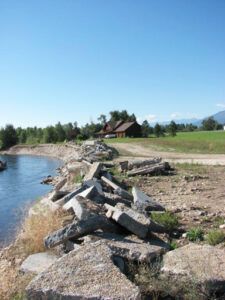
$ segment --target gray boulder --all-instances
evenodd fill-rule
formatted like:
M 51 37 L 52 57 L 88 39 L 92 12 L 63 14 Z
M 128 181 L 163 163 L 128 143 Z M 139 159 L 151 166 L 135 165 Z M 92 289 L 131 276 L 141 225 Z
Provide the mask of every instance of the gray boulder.
M 139 288 L 135 286 L 132 282 L 128 280 L 126 276 L 120 272 L 119 268 L 114 265 L 112 252 L 108 246 L 101 242 L 99 242 L 92 244 L 88 244 L 77 251 L 73 251 L 64 256 L 52 265 L 52 266 L 32 280 L 26 289 L 26 295 L 28 300 L 47 300 L 58 299 L 62 300 L 95 299 L 103 300 L 128 299 L 132 300 L 141 299 Z
M 169 277 L 171 281 L 173 279 L 177 286 L 185 282 L 191 282 L 198 286 L 207 294 L 218 292 L 225 293 L 225 250 L 221 249 L 208 245 L 199 245 L 191 243 L 187 245 L 170 252 L 166 253 L 163 259 L 163 266 L 161 270 L 165 276 Z
M 44 271 L 58 259 L 59 258 L 55 255 L 47 252 L 41 252 L 43 253 L 39 253 L 33 254 L 29 256 L 25 259 L 20 267 L 20 271 L 25 273 L 30 272 L 39 274 L 40 273 Z

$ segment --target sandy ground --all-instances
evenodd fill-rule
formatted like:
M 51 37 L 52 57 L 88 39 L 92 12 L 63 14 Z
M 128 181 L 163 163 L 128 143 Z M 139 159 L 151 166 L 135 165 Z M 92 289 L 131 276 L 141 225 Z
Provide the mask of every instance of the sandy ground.
M 132 159 L 135 157 L 142 159 L 152 157 L 161 157 L 169 162 L 184 163 L 184 162 L 189 163 L 201 164 L 206 165 L 225 165 L 225 154 L 196 154 L 184 153 L 166 152 L 158 151 L 154 150 L 149 147 L 144 147 L 144 146 L 131 143 L 116 143 L 111 145 L 116 148 L 123 156 L 118 159 L 121 160 L 128 159 Z

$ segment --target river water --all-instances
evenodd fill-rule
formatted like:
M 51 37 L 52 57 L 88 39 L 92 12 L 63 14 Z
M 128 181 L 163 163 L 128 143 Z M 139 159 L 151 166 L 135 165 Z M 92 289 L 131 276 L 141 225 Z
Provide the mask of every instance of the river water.
M 56 168 L 63 164 L 59 160 L 46 157 L 26 155 L 13 156 L 9 155 L 0 156 L 0 160 L 7 161 L 8 167 L 6 170 L 0 172 L 0 246 L 8 244 L 9 242 L 13 240 L 23 218 L 27 207 L 33 203 L 39 198 L 51 190 L 51 186 L 40 184 L 41 180 L 48 175 L 56 175 L 57 173 Z

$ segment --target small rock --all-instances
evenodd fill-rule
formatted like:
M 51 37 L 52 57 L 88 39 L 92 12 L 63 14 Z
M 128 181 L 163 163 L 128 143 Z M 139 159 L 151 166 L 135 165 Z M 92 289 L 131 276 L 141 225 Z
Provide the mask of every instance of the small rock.
M 54 255 L 47 252 L 41 252 L 43 253 L 38 253 L 28 256 L 22 264 L 20 268 L 20 271 L 25 272 L 23 273 L 30 272 L 36 273 L 38 274 L 44 271 L 58 259 L 58 257 Z

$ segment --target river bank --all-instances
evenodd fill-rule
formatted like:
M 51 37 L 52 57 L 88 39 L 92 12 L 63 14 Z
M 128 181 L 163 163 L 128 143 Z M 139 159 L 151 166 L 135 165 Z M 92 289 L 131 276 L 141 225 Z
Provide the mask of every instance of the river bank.
M 5 155 L 3 154 L 12 155 L 29 155 L 44 156 L 57 158 L 62 160 L 65 162 L 72 158 L 74 159 L 78 159 L 79 155 L 78 153 L 80 148 L 80 147 L 76 145 L 71 143 L 72 144 L 66 143 L 68 144 L 49 144 L 27 145 L 17 145 L 12 147 L 8 150 L 4 151 L 0 151 L 0 154 Z
M 24 299 L 24 288 L 35 274 L 25 274 L 21 273 L 20 268 L 21 264 L 30 254 L 45 251 L 43 240 L 44 236 L 66 224 L 72 217 L 55 205 L 53 199 L 69 193 L 78 183 L 81 176 L 86 173 L 89 165 L 88 161 L 80 162 L 81 158 L 85 156 L 85 147 L 83 148 L 74 144 L 65 144 L 61 145 L 49 144 L 43 144 L 41 145 L 18 145 L 13 147 L 6 151 L 1 151 L 0 155 L 16 155 L 21 156 L 26 155 L 48 157 L 60 159 L 65 163 L 59 168 L 58 176 L 54 176 L 52 183 L 53 190 L 42 197 L 30 207 L 26 214 L 27 216 L 20 228 L 17 229 L 17 235 L 15 240 L 8 246 L 0 249 L 0 272 L 2 280 L 0 282 L 0 299 L 10 300 L 15 298 L 18 299 Z

